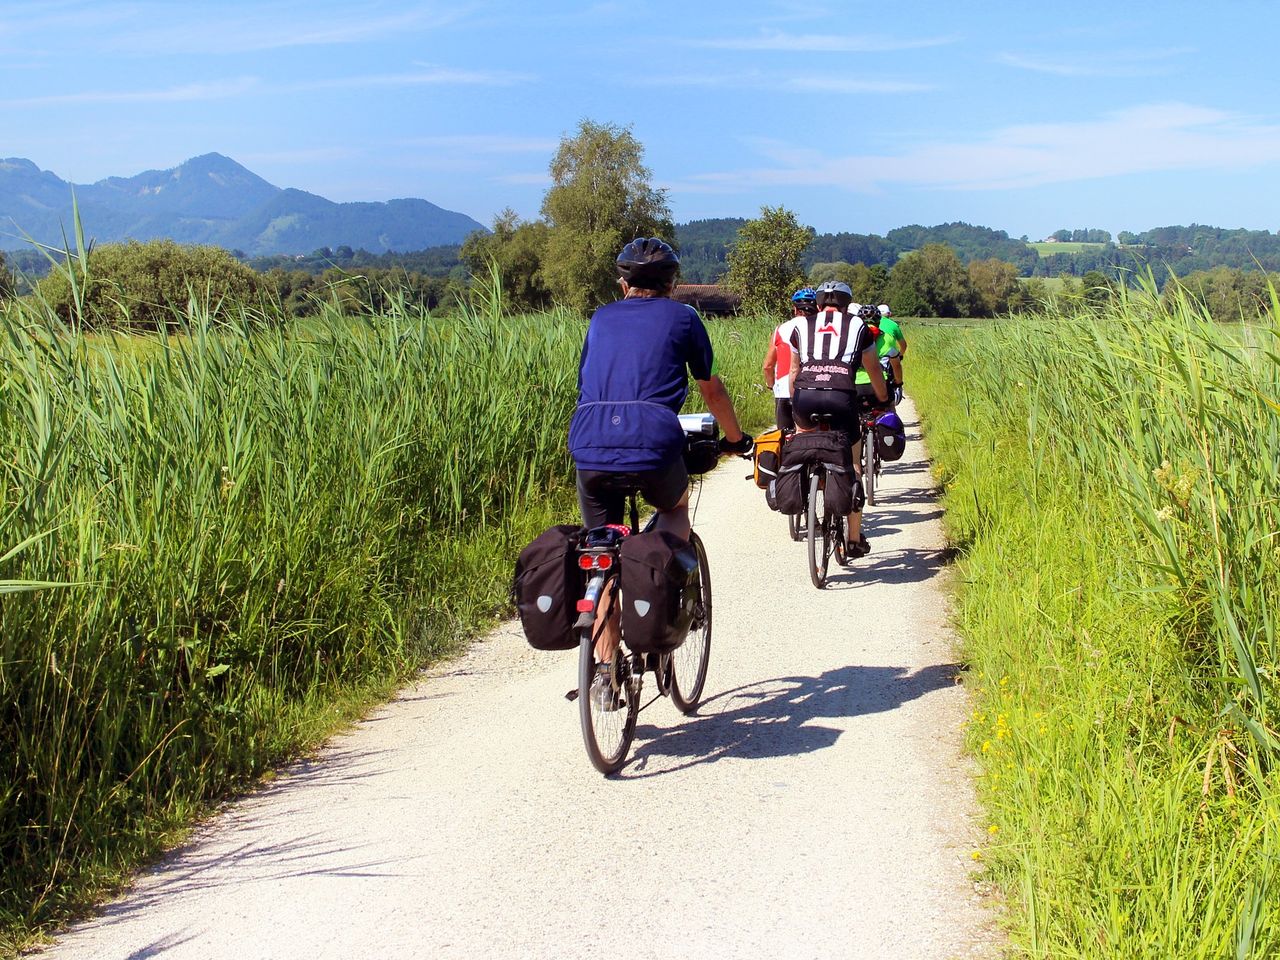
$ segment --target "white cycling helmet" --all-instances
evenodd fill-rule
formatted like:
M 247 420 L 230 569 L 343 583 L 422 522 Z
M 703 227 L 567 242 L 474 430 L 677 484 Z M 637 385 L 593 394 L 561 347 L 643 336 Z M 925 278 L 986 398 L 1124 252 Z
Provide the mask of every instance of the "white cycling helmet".
M 887 304 L 880 304 L 877 308 L 879 312 L 882 317 L 891 317 L 891 310 Z

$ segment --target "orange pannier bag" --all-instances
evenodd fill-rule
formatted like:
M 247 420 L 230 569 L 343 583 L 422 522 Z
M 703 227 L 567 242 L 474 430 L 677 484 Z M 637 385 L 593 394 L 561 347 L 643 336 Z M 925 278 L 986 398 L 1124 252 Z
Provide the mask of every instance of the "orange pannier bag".
M 781 452 L 783 441 L 783 432 L 779 428 L 759 435 L 755 439 L 754 481 L 759 488 L 767 489 L 771 481 L 776 479 L 781 462 Z

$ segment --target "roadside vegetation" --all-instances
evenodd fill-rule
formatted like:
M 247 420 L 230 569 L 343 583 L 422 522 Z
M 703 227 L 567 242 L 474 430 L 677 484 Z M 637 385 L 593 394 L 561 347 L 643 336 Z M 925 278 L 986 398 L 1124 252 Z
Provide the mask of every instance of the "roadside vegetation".
M 353 318 L 329 306 L 302 325 L 281 325 L 248 306 L 198 297 L 149 336 L 88 332 L 33 299 L 15 300 L 0 308 L 0 712 L 0 944 L 12 948 L 103 892 L 217 800 L 316 743 L 428 660 L 450 650 L 504 610 L 512 556 L 536 531 L 575 512 L 566 439 L 585 319 L 564 309 L 514 317 L 505 312 L 500 288 L 488 287 L 469 309 L 438 317 L 399 302 L 377 318 Z M 753 386 L 769 320 L 712 323 L 720 367 L 748 422 L 761 423 L 771 412 L 770 397 Z
M 912 328 L 911 387 L 920 403 L 953 541 L 961 549 L 957 619 L 976 697 L 968 738 L 981 767 L 980 792 L 990 819 L 990 844 L 974 854 L 1009 899 L 1008 919 L 1018 951 L 1034 957 L 1271 957 L 1280 953 L 1280 615 L 1280 329 L 1216 324 L 1195 298 L 1144 289 L 1094 307 L 960 327 Z

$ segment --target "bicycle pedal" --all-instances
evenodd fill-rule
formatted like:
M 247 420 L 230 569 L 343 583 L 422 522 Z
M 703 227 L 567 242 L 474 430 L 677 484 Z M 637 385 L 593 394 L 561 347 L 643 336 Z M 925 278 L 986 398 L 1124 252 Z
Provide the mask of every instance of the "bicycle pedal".
M 580 692 L 576 687 L 565 694 L 565 699 L 571 702 L 575 702 L 578 698 Z

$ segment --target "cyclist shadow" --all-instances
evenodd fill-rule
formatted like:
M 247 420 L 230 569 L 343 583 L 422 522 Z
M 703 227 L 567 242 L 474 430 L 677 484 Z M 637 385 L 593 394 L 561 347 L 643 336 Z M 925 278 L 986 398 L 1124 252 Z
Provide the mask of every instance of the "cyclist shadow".
M 863 587 L 875 584 L 905 584 L 925 582 L 937 576 L 942 569 L 954 562 L 956 555 L 954 548 L 947 547 L 939 549 L 905 548 L 881 556 L 872 561 L 865 559 L 855 561 L 853 566 L 832 573 L 827 579 L 827 589 L 837 590 Z
M 637 744 L 632 761 L 616 776 L 620 779 L 639 779 L 670 774 L 698 765 L 725 759 L 765 759 L 808 754 L 834 745 L 843 731 L 811 721 L 846 718 L 892 710 L 929 693 L 956 684 L 963 668 L 955 662 L 924 667 L 912 673 L 905 667 L 852 665 L 827 671 L 817 677 L 790 676 L 761 681 L 729 690 L 703 701 L 696 713 L 674 728 L 645 724 L 637 727 Z M 673 765 L 662 760 L 677 760 Z

